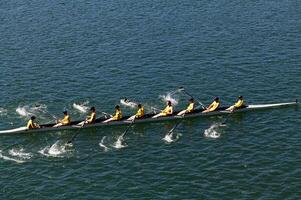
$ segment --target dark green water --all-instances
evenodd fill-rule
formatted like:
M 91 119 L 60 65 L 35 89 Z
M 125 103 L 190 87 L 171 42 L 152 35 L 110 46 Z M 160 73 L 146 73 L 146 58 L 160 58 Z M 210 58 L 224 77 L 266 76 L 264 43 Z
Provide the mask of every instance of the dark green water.
M 219 96 L 225 106 L 233 103 L 238 95 L 243 95 L 250 104 L 289 102 L 301 97 L 301 36 L 301 1 L 263 1 L 195 1 L 133 1 L 31 1 L 0 1 L 0 130 L 23 126 L 26 122 L 28 112 L 38 115 L 40 121 L 45 123 L 53 119 L 46 112 L 59 116 L 64 109 L 68 109 L 73 119 L 84 118 L 86 114 L 81 113 L 73 107 L 73 103 L 87 102 L 87 106 L 95 105 L 98 111 L 113 112 L 114 105 L 125 96 L 148 105 L 163 107 L 164 103 L 158 95 L 165 95 L 180 86 L 185 86 L 188 91 L 201 99 L 204 103 L 209 104 L 214 96 Z M 215 139 L 203 136 L 217 123 L 224 121 L 223 117 L 198 118 L 183 122 L 174 133 L 178 139 L 169 144 L 161 140 L 172 127 L 174 122 L 134 125 L 125 138 L 128 147 L 118 149 L 114 148 L 114 143 L 126 127 L 83 129 L 72 147 L 65 149 L 63 144 L 76 132 L 70 131 L 8 136 L 0 137 L 0 199 L 274 199 L 301 199 L 301 173 L 301 140 L 300 109 L 296 107 L 235 114 L 227 119 L 227 126 L 214 129 L 221 136 Z M 173 97 L 180 102 L 175 109 L 182 109 L 186 104 L 187 96 L 179 94 Z M 56 143 L 57 156 L 47 152 Z M 42 110 L 31 110 L 34 104 L 42 105 Z M 124 113 L 130 114 L 136 111 L 123 107 Z M 98 144 L 102 141 L 108 147 L 107 151 Z

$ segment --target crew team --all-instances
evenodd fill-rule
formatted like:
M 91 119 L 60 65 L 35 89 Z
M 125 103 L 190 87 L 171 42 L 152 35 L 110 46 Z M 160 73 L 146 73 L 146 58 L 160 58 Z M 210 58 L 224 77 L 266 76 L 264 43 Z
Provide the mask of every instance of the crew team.
M 165 108 L 159 113 L 153 116 L 152 118 L 156 118 L 169 116 L 174 114 L 173 107 L 171 101 L 167 101 L 167 104 Z M 91 107 L 90 112 L 91 112 L 89 116 L 83 121 L 77 124 L 77 125 L 81 127 L 85 125 L 86 124 L 91 124 L 95 123 L 96 117 L 96 111 L 95 107 Z M 61 119 L 57 120 L 55 125 L 52 127 L 57 127 L 69 125 L 71 124 L 71 120 L 70 116 L 67 111 L 63 111 L 64 117 Z M 103 123 L 108 123 L 112 121 L 117 121 L 122 119 L 122 113 L 121 109 L 119 105 L 115 105 L 115 115 L 110 116 L 110 118 L 102 122 Z M 206 113 L 207 113 L 219 110 L 220 106 L 220 100 L 217 96 L 212 103 L 206 108 L 201 112 Z M 181 111 L 176 115 L 178 116 L 184 116 L 187 114 L 192 113 L 195 109 L 195 102 L 193 98 L 191 98 L 188 103 L 188 105 L 186 109 Z M 239 96 L 237 102 L 233 105 L 226 109 L 226 111 L 233 112 L 238 109 L 243 108 L 245 107 L 244 102 L 243 96 Z M 137 106 L 138 110 L 137 110 L 136 114 L 128 118 L 127 120 L 132 121 L 138 119 L 143 118 L 145 114 L 144 112 L 144 108 L 142 104 L 138 104 Z M 27 124 L 27 128 L 30 129 L 40 128 L 39 124 L 35 122 L 36 117 L 32 116 L 28 122 Z

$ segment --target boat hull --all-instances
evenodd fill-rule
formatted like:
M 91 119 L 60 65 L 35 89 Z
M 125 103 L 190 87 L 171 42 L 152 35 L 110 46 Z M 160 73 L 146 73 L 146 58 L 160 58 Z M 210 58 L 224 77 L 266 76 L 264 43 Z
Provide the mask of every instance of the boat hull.
M 39 126 L 42 128 L 36 129 L 27 129 L 26 127 L 22 127 L 8 130 L 0 131 L 0 135 L 21 134 L 28 133 L 45 132 L 52 131 L 69 130 L 82 128 L 83 129 L 94 127 L 117 126 L 127 125 L 132 122 L 127 120 L 129 116 L 121 118 L 123 119 L 119 121 L 114 121 L 107 123 L 102 122 L 107 119 L 104 117 L 98 118 L 94 124 L 88 124 L 82 127 L 76 125 L 82 121 L 74 121 L 71 125 L 58 127 L 53 127 L 54 124 L 43 124 Z M 225 108 L 221 108 L 217 111 L 206 113 L 202 113 L 203 110 L 199 109 L 194 111 L 193 113 L 187 114 L 183 117 L 186 119 L 198 117 L 202 117 L 220 115 L 226 115 L 241 112 L 245 112 L 247 111 L 267 109 L 297 105 L 299 103 L 297 102 L 280 103 L 274 104 L 250 105 L 249 105 L 244 108 L 238 109 L 233 112 L 226 111 L 226 106 Z M 136 119 L 134 123 L 145 123 L 156 122 L 176 120 L 182 119 L 182 117 L 176 115 L 177 111 L 174 115 L 163 117 L 157 118 L 155 119 L 151 117 L 155 114 L 149 114 L 144 117 L 140 119 Z

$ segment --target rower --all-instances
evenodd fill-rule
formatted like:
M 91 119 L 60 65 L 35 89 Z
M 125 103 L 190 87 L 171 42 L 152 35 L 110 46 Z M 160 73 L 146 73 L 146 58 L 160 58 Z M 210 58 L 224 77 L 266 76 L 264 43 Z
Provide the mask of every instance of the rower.
M 36 116 L 35 118 L 35 116 L 31 116 L 31 117 L 27 124 L 27 128 L 29 129 L 33 129 L 40 128 L 39 124 L 35 123 Z
M 188 113 L 190 113 L 194 111 L 194 100 L 192 97 L 189 101 L 189 103 L 188 107 L 184 110 L 183 110 L 176 115 L 181 116 L 182 116 Z
M 115 115 L 108 119 L 102 122 L 103 123 L 107 123 L 111 121 L 117 121 L 121 119 L 122 119 L 122 113 L 119 105 L 116 105 L 115 108 Z
M 215 111 L 219 108 L 220 102 L 219 98 L 217 97 L 216 97 L 213 102 L 208 106 L 210 107 L 206 107 L 208 108 L 202 112 L 204 113 L 206 113 L 210 112 Z
M 144 107 L 140 104 L 138 104 L 138 110 L 136 114 L 127 119 L 128 120 L 133 121 L 131 120 L 142 118 L 144 115 Z
M 165 116 L 172 115 L 173 113 L 173 107 L 171 101 L 167 101 L 167 105 L 165 109 L 161 111 L 162 112 L 152 117 L 153 118 L 163 117 Z
M 85 124 L 91 124 L 95 122 L 96 118 L 96 111 L 95 107 L 91 107 L 90 109 L 91 113 L 91 115 L 87 117 L 85 121 L 83 121 L 76 125 L 83 126 Z
M 69 116 L 67 111 L 64 111 L 63 114 L 64 114 L 64 118 L 60 120 L 59 120 L 55 123 L 58 123 L 53 126 L 54 127 L 58 127 L 68 125 L 72 122 L 71 121 L 70 116 Z
M 237 109 L 239 109 L 245 107 L 244 103 L 243 96 L 239 96 L 238 99 L 238 101 L 233 105 L 226 109 L 228 111 L 232 112 Z

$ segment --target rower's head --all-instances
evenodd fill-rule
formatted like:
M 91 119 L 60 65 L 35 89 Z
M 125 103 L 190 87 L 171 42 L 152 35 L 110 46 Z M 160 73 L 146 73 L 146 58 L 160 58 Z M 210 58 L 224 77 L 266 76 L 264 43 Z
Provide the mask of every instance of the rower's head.
M 219 102 L 219 97 L 215 97 L 214 101 L 217 102 Z
M 242 100 L 243 98 L 243 96 L 239 96 L 238 99 Z
M 118 105 L 116 105 L 115 108 L 116 110 L 120 110 L 120 106 Z
M 31 116 L 31 118 L 30 118 L 32 121 L 36 119 L 36 117 L 35 116 Z
M 138 106 L 139 109 L 142 108 L 142 104 L 139 103 Z
M 68 115 L 68 112 L 67 111 L 63 111 L 64 116 L 65 115 Z
M 171 101 L 167 101 L 167 105 L 169 106 L 173 106 L 172 105 Z
M 95 112 L 96 110 L 94 106 L 90 108 L 90 111 Z
M 194 99 L 192 98 L 188 101 L 191 103 L 195 102 L 194 101 Z

